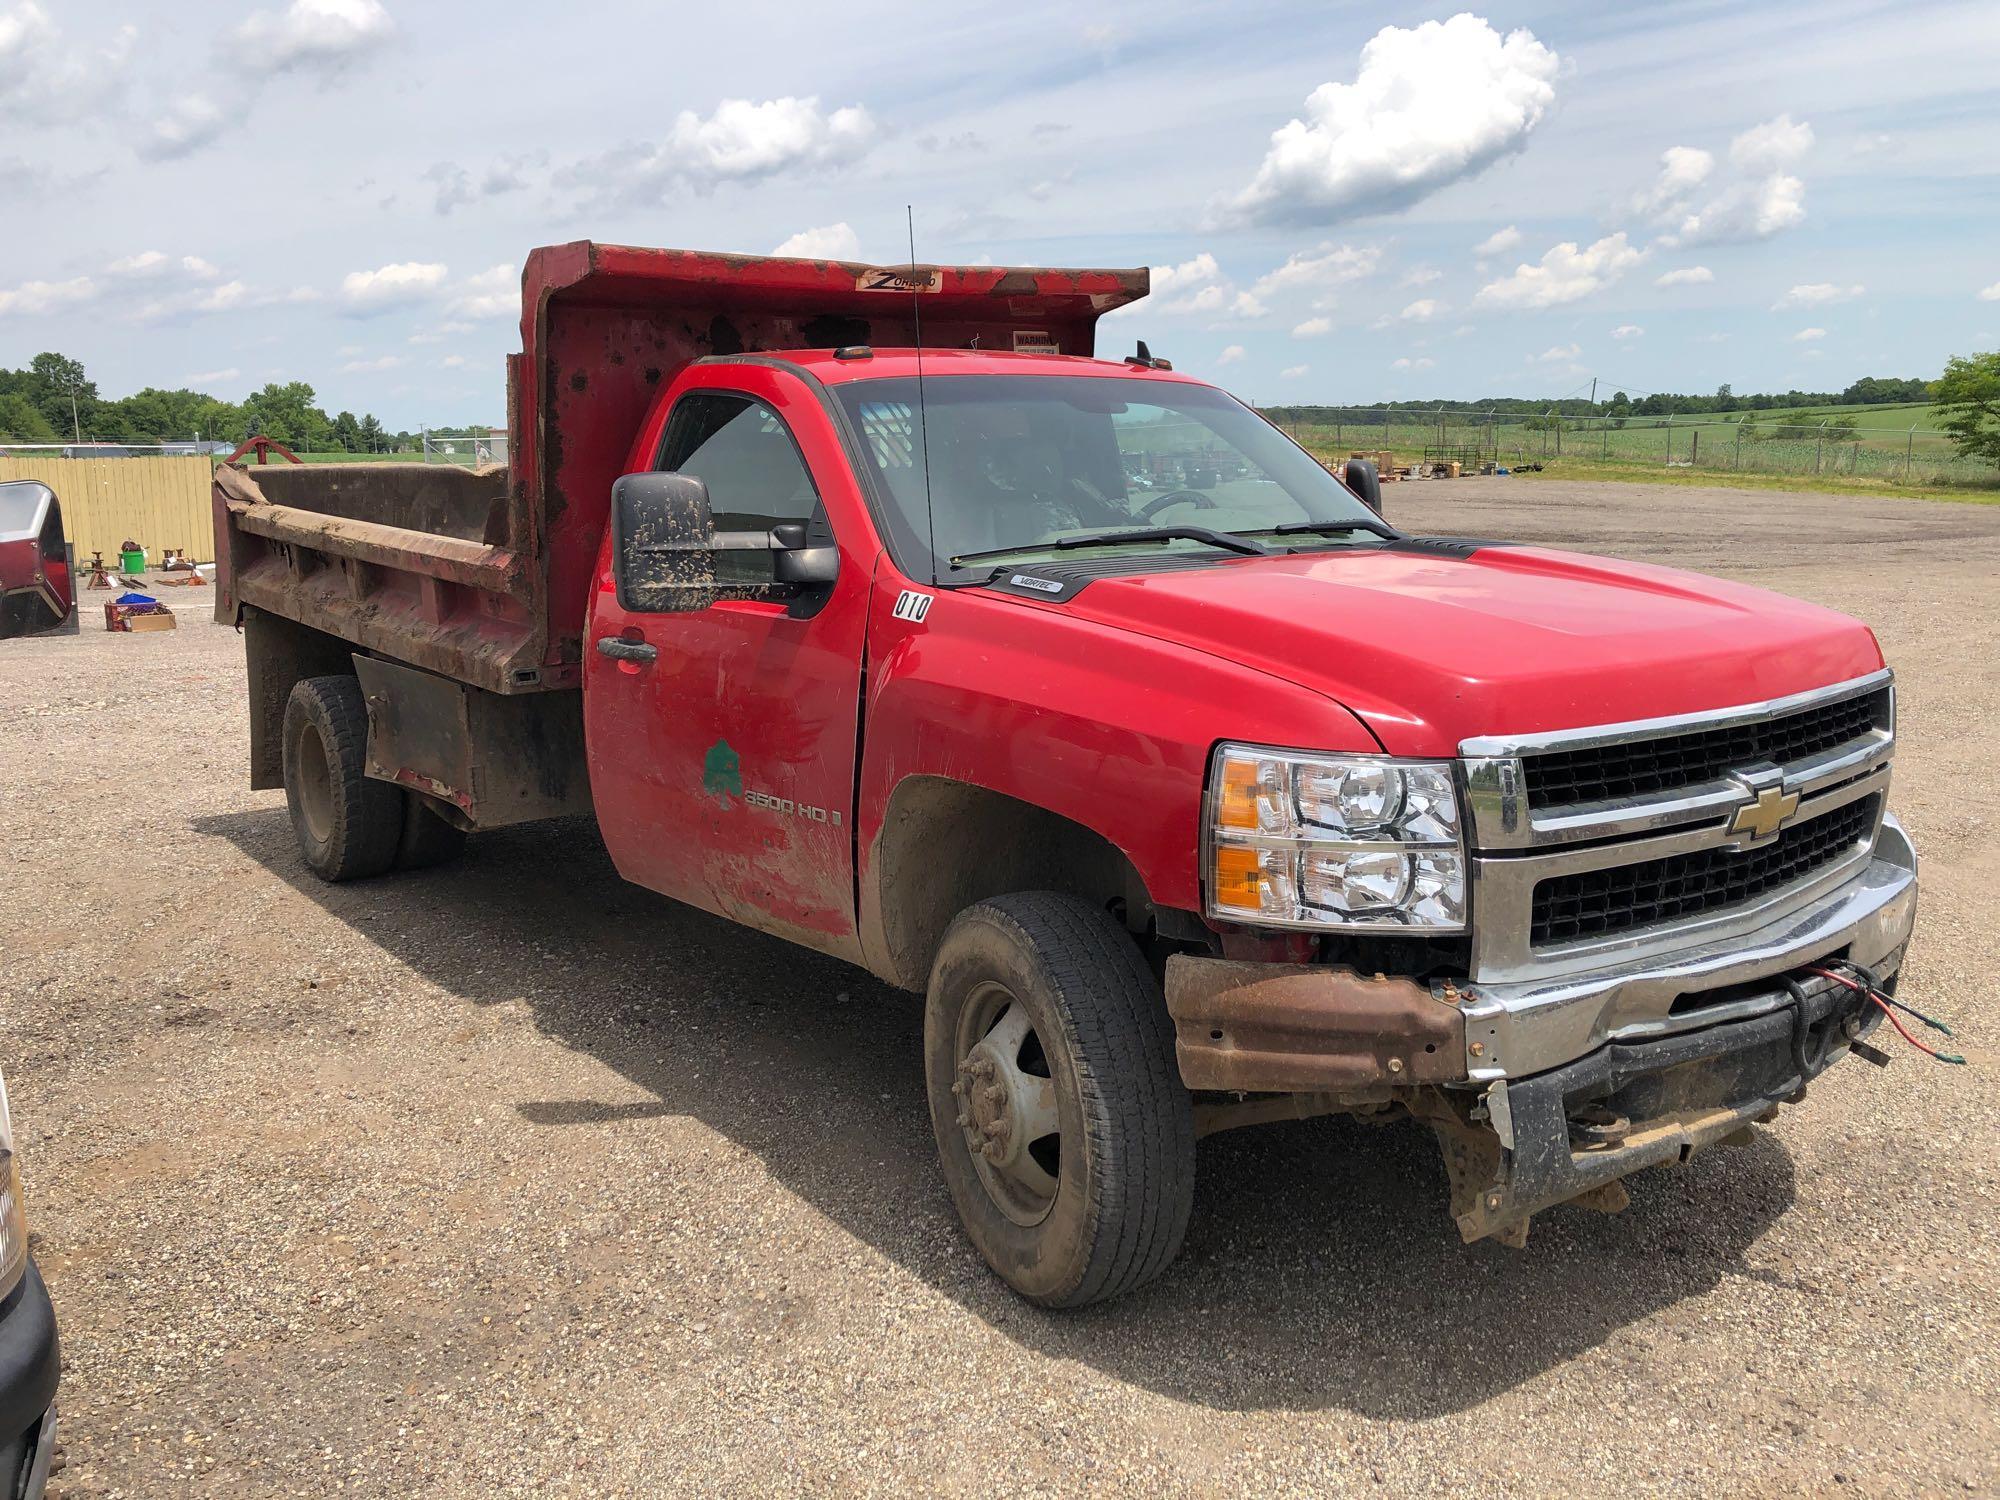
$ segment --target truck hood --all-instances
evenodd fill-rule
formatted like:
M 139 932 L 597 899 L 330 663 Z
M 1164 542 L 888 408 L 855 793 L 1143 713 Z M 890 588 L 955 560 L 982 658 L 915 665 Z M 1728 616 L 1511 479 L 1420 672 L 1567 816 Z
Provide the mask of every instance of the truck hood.
M 1371 547 L 1218 563 L 1215 567 L 1098 578 L 1060 608 L 1086 618 L 1243 662 L 1324 694 L 1357 713 L 1391 754 L 1449 756 L 1464 738 L 1574 728 L 1730 707 L 1834 684 L 1881 668 L 1882 656 L 1868 627 L 1847 616 L 1772 592 L 1677 570 L 1535 548 L 1492 545 L 1462 555 Z

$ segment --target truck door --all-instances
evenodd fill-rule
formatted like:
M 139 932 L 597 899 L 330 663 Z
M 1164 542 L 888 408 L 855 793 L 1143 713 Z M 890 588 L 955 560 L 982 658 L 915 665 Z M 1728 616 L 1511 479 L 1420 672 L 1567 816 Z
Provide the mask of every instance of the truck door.
M 689 612 L 643 613 L 622 606 L 613 583 L 610 527 L 599 564 L 585 651 L 585 719 L 593 796 L 604 839 L 623 878 L 680 900 L 842 956 L 859 958 L 853 891 L 852 816 L 860 684 L 871 557 L 833 527 L 824 498 L 833 484 L 854 495 L 847 463 L 828 419 L 795 378 L 753 366 L 729 369 L 730 388 L 687 389 L 668 412 L 655 467 L 700 477 L 707 486 L 717 531 L 754 531 L 793 521 L 832 531 L 842 554 L 838 578 L 824 597 L 719 601 Z M 769 554 L 734 552 L 715 557 L 721 581 L 772 583 Z M 596 644 L 608 636 L 654 647 L 652 659 L 607 658 Z

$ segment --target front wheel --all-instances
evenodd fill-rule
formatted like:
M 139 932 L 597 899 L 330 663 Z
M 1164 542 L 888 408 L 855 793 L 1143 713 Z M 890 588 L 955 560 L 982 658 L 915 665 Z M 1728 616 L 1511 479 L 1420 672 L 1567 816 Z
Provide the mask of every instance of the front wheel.
M 1108 914 L 1073 896 L 1028 892 L 981 902 L 958 916 L 945 935 L 929 981 L 925 1030 L 926 1077 L 932 1118 L 948 1185 L 969 1236 L 993 1269 L 1022 1295 L 1045 1306 L 1072 1307 L 1121 1295 L 1157 1277 L 1178 1253 L 1191 1209 L 1195 1153 L 1191 1099 L 1178 1077 L 1172 1028 L 1160 992 L 1130 936 Z

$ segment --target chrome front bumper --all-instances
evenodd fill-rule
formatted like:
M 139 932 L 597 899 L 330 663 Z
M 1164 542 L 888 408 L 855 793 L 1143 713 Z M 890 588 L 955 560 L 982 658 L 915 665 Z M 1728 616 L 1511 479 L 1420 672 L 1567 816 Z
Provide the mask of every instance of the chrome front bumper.
M 1914 924 L 1917 889 L 1917 856 L 1898 820 L 1884 814 L 1870 859 L 1837 887 L 1749 932 L 1736 931 L 1619 965 L 1545 978 L 1473 983 L 1462 989 L 1467 1079 L 1474 1086 L 1528 1077 L 1572 1062 L 1610 1044 L 1636 1044 L 1768 1014 L 1793 1003 L 1778 977 L 1827 956 L 1842 955 L 1884 974 L 1893 973 Z M 1733 992 L 1713 1005 L 1701 1005 L 1699 995 L 1720 989 Z M 1766 989 L 1742 990 L 1767 977 L 1775 981 Z

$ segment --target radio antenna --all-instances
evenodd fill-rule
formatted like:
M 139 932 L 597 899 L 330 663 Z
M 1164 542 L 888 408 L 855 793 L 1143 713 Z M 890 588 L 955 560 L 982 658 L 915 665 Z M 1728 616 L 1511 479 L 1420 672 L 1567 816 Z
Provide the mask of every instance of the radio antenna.
M 913 207 L 906 203 L 906 222 L 909 251 L 909 278 L 912 300 L 918 419 L 924 482 L 929 546 L 932 553 L 931 568 L 931 581 L 934 587 L 938 584 L 935 529 L 928 450 L 927 415 L 923 369 L 923 345 L 921 327 L 921 301 L 914 238 Z

